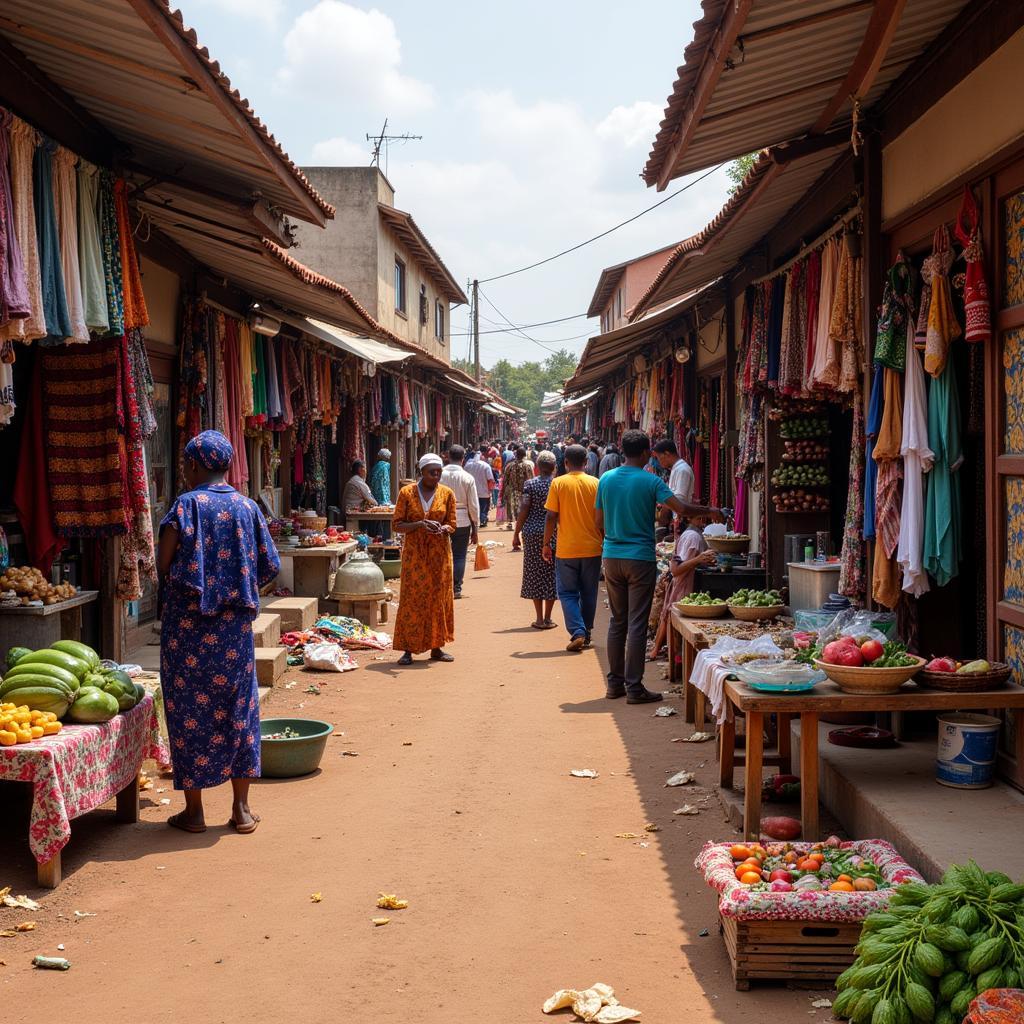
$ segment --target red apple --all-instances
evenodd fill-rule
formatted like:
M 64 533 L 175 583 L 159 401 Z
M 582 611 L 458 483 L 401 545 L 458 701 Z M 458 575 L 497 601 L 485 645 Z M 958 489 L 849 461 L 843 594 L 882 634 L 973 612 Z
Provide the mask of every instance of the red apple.
M 788 883 L 792 883 L 792 875 L 787 871 L 783 869 L 777 869 L 772 871 L 769 877 L 769 882 L 782 881 Z
M 883 646 L 878 640 L 870 639 L 860 645 L 860 651 L 863 657 L 865 663 L 871 663 L 875 661 L 883 655 Z
M 933 658 L 926 666 L 926 669 L 930 671 L 952 673 L 956 673 L 956 662 L 950 657 Z

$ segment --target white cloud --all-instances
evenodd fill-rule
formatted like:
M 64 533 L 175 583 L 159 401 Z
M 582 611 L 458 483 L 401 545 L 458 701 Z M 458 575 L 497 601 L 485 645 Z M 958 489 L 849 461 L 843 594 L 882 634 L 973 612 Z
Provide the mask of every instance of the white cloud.
M 371 143 L 359 143 L 342 136 L 337 136 L 315 143 L 311 152 L 311 161 L 313 166 L 357 166 L 369 164 L 371 155 Z
M 284 10 L 283 0 L 204 0 L 207 6 L 231 16 L 257 21 L 269 28 L 275 27 L 279 22 Z
M 617 105 L 596 127 L 596 134 L 602 139 L 620 143 L 624 148 L 648 147 L 655 135 L 663 114 L 663 109 L 656 104 L 646 101 L 637 101 L 629 106 Z
M 338 0 L 320 0 L 317 4 L 297 17 L 284 39 L 285 62 L 276 75 L 277 84 L 285 90 L 348 107 L 363 105 L 375 111 L 391 114 L 423 110 L 434 104 L 433 89 L 429 84 L 401 73 L 401 44 L 393 19 L 375 8 L 365 11 Z

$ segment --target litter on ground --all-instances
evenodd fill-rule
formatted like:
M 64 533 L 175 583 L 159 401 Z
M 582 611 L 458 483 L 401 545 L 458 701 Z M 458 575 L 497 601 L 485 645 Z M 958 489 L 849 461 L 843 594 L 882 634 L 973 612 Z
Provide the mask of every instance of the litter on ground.
M 409 905 L 409 900 L 398 898 L 396 894 L 390 894 L 380 893 L 376 905 L 379 909 L 396 910 L 400 910 L 407 909 Z
M 670 777 L 664 784 L 669 787 L 675 787 L 685 785 L 693 781 L 696 776 L 691 772 L 685 771 L 681 771 Z
M 678 714 L 677 710 L 674 707 L 663 705 L 654 712 L 653 717 L 670 717 Z
M 557 992 L 544 1003 L 542 1009 L 544 1013 L 549 1014 L 561 1009 L 571 1008 L 573 1013 L 584 1021 L 600 1024 L 615 1024 L 640 1018 L 640 1011 L 622 1006 L 617 999 L 611 986 L 601 983 L 596 983 L 587 990 L 562 989 Z
M 673 812 L 674 815 L 695 815 L 699 814 L 699 808 L 689 804 L 685 804 Z
M 574 769 L 570 770 L 569 774 L 574 777 L 579 778 L 584 778 L 593 779 L 598 777 L 598 772 L 593 769 L 585 768 L 587 769 Z

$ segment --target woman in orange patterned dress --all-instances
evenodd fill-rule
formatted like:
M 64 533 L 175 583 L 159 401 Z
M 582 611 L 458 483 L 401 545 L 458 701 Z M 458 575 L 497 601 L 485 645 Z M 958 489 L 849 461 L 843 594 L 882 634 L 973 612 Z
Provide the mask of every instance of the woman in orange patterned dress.
M 456 527 L 456 498 L 449 488 L 439 483 L 443 464 L 437 454 L 426 454 L 419 461 L 420 480 L 400 490 L 393 518 L 393 530 L 404 535 L 400 596 L 393 640 L 393 647 L 404 652 L 398 663 L 404 666 L 412 664 L 412 654 L 430 651 L 431 661 L 452 662 L 455 658 L 443 650 L 444 644 L 454 640 L 454 612 L 452 556 L 450 538 Z

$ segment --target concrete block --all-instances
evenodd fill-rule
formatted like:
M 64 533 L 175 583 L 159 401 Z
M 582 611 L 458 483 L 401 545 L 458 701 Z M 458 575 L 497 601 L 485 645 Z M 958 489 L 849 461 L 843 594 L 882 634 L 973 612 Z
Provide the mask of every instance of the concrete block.
M 253 622 L 252 628 L 255 647 L 276 647 L 280 645 L 281 627 L 281 617 L 276 613 L 265 612 L 258 615 Z
M 285 672 L 287 668 L 287 649 L 282 647 L 266 647 L 254 649 L 256 673 L 258 686 L 273 686 L 276 682 Z
M 282 632 L 287 632 L 311 628 L 315 623 L 318 613 L 318 600 L 314 597 L 272 597 L 264 599 L 261 603 L 263 612 L 277 614 L 280 618 L 280 628 Z

